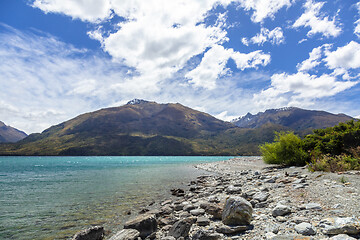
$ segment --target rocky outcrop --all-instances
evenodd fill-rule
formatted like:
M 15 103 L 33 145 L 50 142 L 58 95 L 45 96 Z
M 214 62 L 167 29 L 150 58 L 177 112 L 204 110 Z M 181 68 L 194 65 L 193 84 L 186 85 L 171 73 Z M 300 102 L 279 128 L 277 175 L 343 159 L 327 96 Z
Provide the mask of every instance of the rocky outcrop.
M 100 226 L 94 226 L 81 231 L 74 235 L 75 236 L 71 239 L 74 240 L 102 240 L 104 237 L 104 228 Z
M 150 213 L 146 213 L 146 214 L 139 215 L 139 216 L 125 223 L 124 228 L 127 229 L 135 229 L 139 231 L 140 233 L 140 237 L 143 238 L 147 237 L 149 235 L 157 230 L 157 221 L 155 215 Z
M 348 218 L 329 218 L 323 219 L 320 223 L 320 228 L 321 226 L 323 228 L 323 232 L 328 235 L 347 234 L 356 234 L 360 233 L 360 221 L 357 219 L 350 217 L 346 217 Z
M 252 206 L 248 201 L 241 197 L 229 197 L 226 201 L 222 215 L 222 222 L 227 225 L 246 225 L 250 224 L 251 219 L 253 210 Z
M 174 237 L 177 238 L 184 237 L 184 238 L 188 237 L 191 226 L 193 225 L 196 220 L 195 218 L 186 218 L 188 219 L 183 219 L 178 221 L 171 227 L 169 231 L 169 235 Z
M 135 229 L 124 229 L 122 230 L 111 237 L 109 240 L 137 240 L 140 235 L 140 232 Z

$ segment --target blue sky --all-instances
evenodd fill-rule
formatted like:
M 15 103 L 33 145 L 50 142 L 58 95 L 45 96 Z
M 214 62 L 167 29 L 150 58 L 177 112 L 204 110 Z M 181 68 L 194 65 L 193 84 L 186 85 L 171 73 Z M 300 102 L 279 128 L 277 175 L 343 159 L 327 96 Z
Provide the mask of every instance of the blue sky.
M 87 0 L 0 0 L 0 121 L 30 133 L 38 132 L 83 113 L 107 107 L 123 105 L 134 97 L 163 103 L 176 102 L 211 114 L 226 121 L 250 112 L 254 114 L 267 109 L 292 106 L 360 116 L 360 1 L 276 0 L 171 0 Z

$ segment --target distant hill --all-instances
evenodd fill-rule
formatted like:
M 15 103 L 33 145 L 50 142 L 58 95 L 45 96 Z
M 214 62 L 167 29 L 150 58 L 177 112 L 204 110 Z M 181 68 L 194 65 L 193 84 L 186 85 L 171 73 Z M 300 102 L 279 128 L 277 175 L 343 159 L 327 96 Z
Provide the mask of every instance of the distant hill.
M 7 126 L 2 122 L 0 120 L 0 143 L 15 142 L 16 142 L 23 139 L 27 136 L 27 134 L 21 131 L 9 126 Z
M 258 144 L 272 141 L 274 137 L 274 131 L 281 131 L 295 129 L 306 129 L 316 126 L 327 127 L 330 123 L 326 120 L 326 116 L 314 118 L 322 121 L 309 126 L 304 122 L 299 120 L 302 111 L 308 114 L 307 110 L 296 111 L 299 115 L 291 122 L 291 114 L 286 113 L 282 110 L 270 110 L 265 112 L 268 117 L 263 117 L 263 121 L 257 120 L 253 124 L 236 126 L 232 123 L 222 121 L 208 114 L 189 108 L 177 103 L 160 104 L 143 100 L 134 99 L 123 106 L 103 109 L 93 112 L 80 115 L 70 120 L 51 127 L 39 134 L 32 134 L 17 143 L 9 144 L 0 144 L 0 155 L 121 155 L 230 155 L 234 156 L 241 155 L 259 155 Z M 288 121 L 278 120 L 287 117 Z M 301 123 L 300 128 L 296 125 Z M 349 119 L 344 117 L 345 121 Z
M 294 131 L 298 133 L 306 134 L 311 133 L 313 129 L 331 127 L 341 122 L 346 122 L 355 119 L 344 114 L 334 114 L 323 111 L 307 110 L 294 107 L 290 107 L 288 108 L 272 109 L 261 112 L 255 115 L 249 113 L 242 117 L 231 121 L 237 126 L 243 128 L 258 128 L 266 124 L 272 124 L 279 125 Z

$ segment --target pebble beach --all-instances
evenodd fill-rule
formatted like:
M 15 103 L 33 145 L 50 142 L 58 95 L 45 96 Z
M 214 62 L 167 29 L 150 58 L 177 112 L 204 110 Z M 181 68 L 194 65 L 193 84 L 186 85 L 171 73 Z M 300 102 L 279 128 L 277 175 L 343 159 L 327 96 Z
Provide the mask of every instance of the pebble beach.
M 201 176 L 190 182 L 186 188 L 170 189 L 173 197 L 143 208 L 139 214 L 124 224 L 124 229 L 116 233 L 112 233 L 104 236 L 104 229 L 98 226 L 95 230 L 91 228 L 77 234 L 73 239 L 82 239 L 81 236 L 89 236 L 96 233 L 105 239 L 117 240 L 124 239 L 161 239 L 165 240 L 184 239 L 270 239 L 274 240 L 311 239 L 360 239 L 360 171 L 337 173 L 311 172 L 305 167 L 295 167 L 285 168 L 264 164 L 261 157 L 244 157 L 222 161 L 195 165 L 199 169 L 205 170 L 210 174 Z

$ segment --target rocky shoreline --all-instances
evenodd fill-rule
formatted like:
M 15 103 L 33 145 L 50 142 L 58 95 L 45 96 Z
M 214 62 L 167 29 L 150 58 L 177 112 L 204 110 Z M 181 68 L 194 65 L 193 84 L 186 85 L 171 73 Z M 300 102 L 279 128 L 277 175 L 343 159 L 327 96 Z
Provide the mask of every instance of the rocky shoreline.
M 277 240 L 308 239 L 360 239 L 360 172 L 332 173 L 310 172 L 304 167 L 281 168 L 274 166 L 265 165 L 258 156 L 197 165 L 196 167 L 212 173 L 198 178 L 190 182 L 187 189 L 171 189 L 174 198 L 144 208 L 139 215 L 124 224 L 124 229 L 113 235 L 105 236 L 103 227 L 93 227 L 80 232 L 73 237 L 74 240 L 91 239 L 129 240 L 134 239 L 160 239 L 164 240 L 185 239 L 203 240 L 222 239 L 268 239 Z

